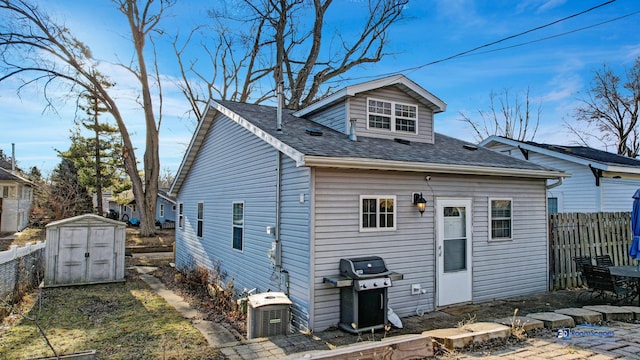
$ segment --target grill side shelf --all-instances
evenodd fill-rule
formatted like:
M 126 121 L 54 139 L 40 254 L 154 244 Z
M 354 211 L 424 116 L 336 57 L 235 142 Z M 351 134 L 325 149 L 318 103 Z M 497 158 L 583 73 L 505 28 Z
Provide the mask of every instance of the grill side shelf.
M 392 272 L 387 276 L 393 281 L 403 280 L 404 276 L 403 274 L 395 272 Z
M 328 277 L 324 277 L 323 279 L 323 283 L 327 283 L 335 287 L 339 288 L 344 287 L 348 287 L 353 285 L 353 280 L 344 276 L 336 275 L 337 276 Z

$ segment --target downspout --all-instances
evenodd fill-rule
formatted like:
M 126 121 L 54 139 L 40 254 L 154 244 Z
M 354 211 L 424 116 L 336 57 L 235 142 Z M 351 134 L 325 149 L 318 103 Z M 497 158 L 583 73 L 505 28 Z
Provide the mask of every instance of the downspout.
M 281 227 L 281 208 L 282 192 L 281 188 L 282 170 L 282 152 L 278 150 L 277 152 L 276 165 L 277 169 L 276 178 L 276 209 L 275 232 L 275 246 L 274 263 L 276 270 L 279 270 L 279 275 L 280 281 L 279 285 L 280 289 L 284 288 L 284 291 L 287 296 L 289 295 L 289 275 L 287 271 L 282 268 L 282 247 L 280 235 Z M 277 87 L 277 106 L 276 133 L 282 133 L 282 122 L 283 100 L 283 81 L 279 81 Z
M 562 185 L 564 178 L 562 177 L 560 177 L 557 182 L 556 182 L 552 184 L 546 185 L 546 189 L 549 190 L 558 186 Z

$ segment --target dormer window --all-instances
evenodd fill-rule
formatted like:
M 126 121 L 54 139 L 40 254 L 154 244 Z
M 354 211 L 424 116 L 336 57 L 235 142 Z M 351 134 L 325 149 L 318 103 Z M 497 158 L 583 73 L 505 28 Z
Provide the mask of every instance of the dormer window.
M 399 103 L 374 99 L 369 98 L 367 110 L 368 120 L 367 125 L 369 129 L 374 129 L 387 130 L 395 132 L 417 133 L 417 105 Z

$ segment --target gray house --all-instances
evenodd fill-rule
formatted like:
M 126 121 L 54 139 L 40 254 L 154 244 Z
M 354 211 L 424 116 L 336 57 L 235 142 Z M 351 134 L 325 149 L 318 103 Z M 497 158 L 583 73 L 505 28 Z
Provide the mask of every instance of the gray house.
M 276 107 L 224 101 L 210 101 L 191 141 L 170 191 L 177 197 L 176 264 L 181 269 L 203 266 L 227 275 L 237 289 L 284 291 L 292 301 L 292 321 L 295 329 L 320 331 L 340 322 L 341 290 L 325 280 L 339 273 L 340 260 L 366 256 L 381 256 L 388 269 L 404 275 L 388 289 L 388 304 L 401 318 L 454 303 L 479 302 L 519 295 L 544 292 L 548 289 L 546 191 L 546 179 L 567 176 L 561 172 L 519 160 L 434 132 L 434 115 L 445 110 L 445 103 L 404 76 L 393 76 L 344 88 L 300 111 L 282 110 L 281 132 L 278 128 Z M 422 195 L 427 205 L 422 214 L 414 201 Z
M 547 144 L 528 141 L 524 142 L 497 136 L 491 136 L 482 141 L 479 145 L 510 156 L 568 173 L 570 177 L 559 182 L 549 180 L 548 185 L 548 205 L 550 213 L 565 212 L 626 212 L 631 211 L 633 201 L 632 196 L 640 186 L 640 160 L 630 158 L 588 147 Z

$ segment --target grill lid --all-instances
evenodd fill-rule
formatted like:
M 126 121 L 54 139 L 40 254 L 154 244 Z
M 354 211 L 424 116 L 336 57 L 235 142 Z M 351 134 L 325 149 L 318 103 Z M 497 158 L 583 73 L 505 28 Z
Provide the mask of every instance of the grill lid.
M 388 275 L 392 272 L 387 269 L 383 259 L 377 256 L 369 256 L 365 257 L 362 257 L 346 259 L 340 259 L 340 274 L 353 279 L 360 279 L 376 277 L 383 277 Z

